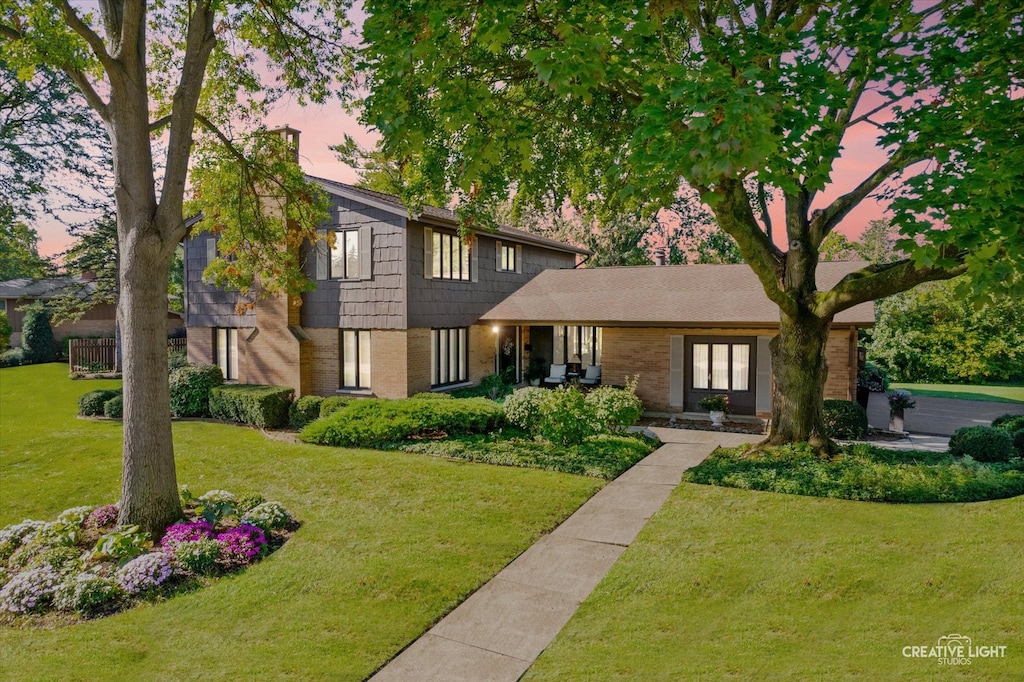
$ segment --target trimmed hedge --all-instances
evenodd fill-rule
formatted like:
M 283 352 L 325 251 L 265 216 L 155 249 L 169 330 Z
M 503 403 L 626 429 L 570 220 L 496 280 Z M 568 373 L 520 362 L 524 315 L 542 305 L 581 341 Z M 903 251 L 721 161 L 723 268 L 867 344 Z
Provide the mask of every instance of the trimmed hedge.
M 319 417 L 322 418 L 329 416 L 347 405 L 355 399 L 349 396 L 331 396 L 323 399 L 320 405 Z
M 122 392 L 121 389 L 103 389 L 91 391 L 83 395 L 79 398 L 79 405 L 78 414 L 82 416 L 101 416 L 105 414 L 104 405 L 109 401 L 116 397 L 120 397 Z
M 1024 415 L 1010 413 L 1006 413 L 997 417 L 992 421 L 991 426 L 995 428 L 999 428 L 1011 432 L 1011 433 L 1021 428 L 1024 428 Z
M 823 416 L 825 424 L 826 434 L 829 438 L 851 439 L 862 439 L 866 435 L 868 427 L 868 418 L 865 410 L 856 402 L 843 400 L 829 399 L 823 402 Z
M 210 412 L 213 417 L 247 424 L 261 428 L 280 428 L 288 425 L 289 418 L 289 410 L 294 394 L 294 389 L 286 387 L 259 385 L 224 385 L 215 387 L 210 390 L 209 405 Z
M 210 407 L 209 402 L 211 389 L 223 383 L 223 376 L 219 367 L 214 365 L 191 365 L 174 370 L 170 375 L 170 400 L 172 414 L 176 417 L 203 417 L 210 416 Z
M 478 398 L 443 400 L 410 398 L 402 400 L 366 399 L 353 401 L 332 414 L 308 425 L 300 434 L 300 439 L 306 442 L 334 446 L 350 446 L 379 447 L 421 436 L 485 433 L 504 426 L 504 414 L 501 406 L 490 400 Z
M 985 426 L 971 426 L 957 429 L 950 439 L 948 449 L 950 454 L 959 457 L 969 456 L 980 462 L 1006 462 L 1016 455 L 1011 435 L 1002 429 Z
M 307 395 L 299 398 L 292 403 L 289 409 L 289 425 L 292 429 L 299 430 L 320 416 L 321 403 L 325 400 L 321 396 Z
M 119 392 L 119 394 L 106 401 L 103 405 L 103 413 L 107 418 L 120 419 L 123 417 L 123 397 Z

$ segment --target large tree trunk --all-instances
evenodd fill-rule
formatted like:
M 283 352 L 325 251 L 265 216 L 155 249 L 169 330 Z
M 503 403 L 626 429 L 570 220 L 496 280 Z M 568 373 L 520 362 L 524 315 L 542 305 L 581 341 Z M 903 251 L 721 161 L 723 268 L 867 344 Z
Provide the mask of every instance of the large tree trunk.
M 123 257 L 119 311 L 122 333 L 124 403 L 123 422 L 124 441 L 122 490 L 120 502 L 120 523 L 138 525 L 155 539 L 159 538 L 167 526 L 182 517 L 176 479 L 171 429 L 166 338 L 166 316 L 169 261 L 162 243 L 154 236 L 137 240 L 131 249 L 122 248 Z M 136 227 L 134 235 L 149 231 Z
M 783 313 L 780 317 L 780 333 L 770 341 L 774 379 L 771 428 L 766 444 L 775 445 L 796 442 L 807 442 L 819 452 L 829 452 L 835 448 L 825 433 L 822 409 L 825 383 L 828 371 L 825 351 L 832 319 L 823 320 L 803 309 L 794 318 Z

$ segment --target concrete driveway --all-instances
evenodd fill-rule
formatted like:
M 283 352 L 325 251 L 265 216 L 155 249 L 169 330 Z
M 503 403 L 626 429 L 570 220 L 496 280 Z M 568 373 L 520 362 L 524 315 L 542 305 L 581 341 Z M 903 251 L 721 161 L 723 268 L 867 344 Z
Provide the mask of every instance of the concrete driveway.
M 989 425 L 993 419 L 1003 414 L 1024 414 L 1024 404 L 981 401 L 973 401 L 921 396 L 914 396 L 916 408 L 905 410 L 905 429 L 911 433 L 949 436 L 962 426 Z M 867 411 L 870 426 L 877 428 L 888 428 L 889 422 L 888 402 L 884 393 L 871 393 Z

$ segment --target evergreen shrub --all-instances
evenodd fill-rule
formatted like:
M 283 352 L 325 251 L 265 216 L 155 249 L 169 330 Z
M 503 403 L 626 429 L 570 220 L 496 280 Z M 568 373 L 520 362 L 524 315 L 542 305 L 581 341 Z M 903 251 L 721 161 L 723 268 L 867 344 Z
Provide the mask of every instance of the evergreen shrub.
M 106 401 L 103 405 L 103 413 L 107 418 L 120 419 L 123 417 L 123 397 L 119 392 L 119 394 Z
M 172 414 L 176 417 L 205 417 L 210 416 L 210 393 L 211 389 L 223 383 L 223 375 L 219 367 L 212 365 L 191 365 L 174 370 L 170 375 L 170 400 Z
M 292 403 L 289 409 L 289 424 L 292 429 L 299 430 L 320 416 L 321 403 L 325 400 L 320 396 L 308 395 L 299 398 Z
M 326 417 L 341 409 L 350 403 L 354 398 L 347 396 L 331 396 L 323 399 L 320 405 L 319 417 Z
M 121 396 L 121 389 L 101 389 L 86 393 L 79 398 L 79 405 L 78 414 L 81 416 L 100 416 L 105 414 L 104 405 L 109 401 L 116 397 Z
M 247 424 L 261 428 L 279 428 L 287 426 L 289 418 L 289 410 L 295 391 L 287 387 L 259 385 L 222 385 L 210 389 L 209 405 L 210 413 L 213 417 Z
M 968 456 L 979 462 L 1006 462 L 1015 456 L 1013 440 L 1009 434 L 1001 429 L 984 426 L 970 426 L 957 429 L 950 439 L 948 449 L 950 454 L 959 457 Z
M 823 414 L 827 436 L 831 438 L 848 439 L 862 439 L 866 435 L 868 427 L 868 420 L 866 412 L 858 403 L 852 401 L 829 399 L 823 402 L 824 409 Z
M 50 312 L 40 304 L 33 304 L 26 307 L 22 325 L 22 346 L 25 356 L 25 364 L 30 364 L 50 362 L 55 360 L 57 356 L 57 350 L 50 320 Z

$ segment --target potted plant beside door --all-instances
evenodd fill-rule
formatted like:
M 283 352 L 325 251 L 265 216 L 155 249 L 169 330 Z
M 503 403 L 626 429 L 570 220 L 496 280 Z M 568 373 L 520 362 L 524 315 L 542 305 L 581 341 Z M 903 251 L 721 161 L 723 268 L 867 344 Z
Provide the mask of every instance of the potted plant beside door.
M 729 409 L 728 396 L 724 394 L 716 394 L 702 398 L 697 404 L 700 409 L 708 410 L 712 425 L 718 427 L 722 427 L 724 417 Z

